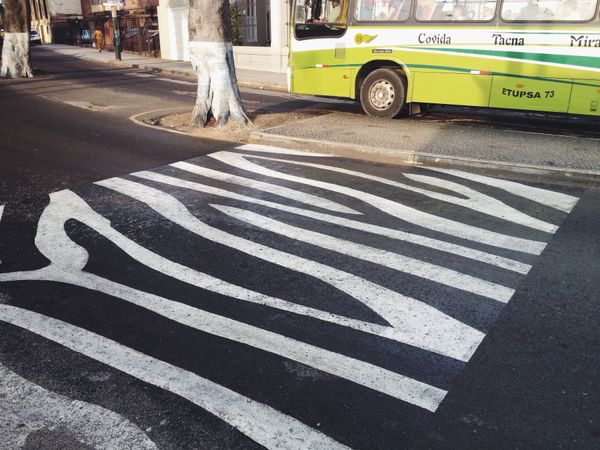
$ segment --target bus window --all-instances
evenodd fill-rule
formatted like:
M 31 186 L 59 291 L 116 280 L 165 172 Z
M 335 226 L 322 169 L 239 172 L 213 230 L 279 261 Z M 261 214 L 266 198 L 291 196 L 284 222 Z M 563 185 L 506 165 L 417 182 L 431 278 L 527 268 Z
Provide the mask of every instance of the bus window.
M 410 12 L 411 0 L 358 0 L 356 4 L 355 19 L 362 21 L 404 21 L 408 19 Z
M 295 18 L 295 34 L 298 39 L 326 37 L 336 37 L 344 34 L 347 26 L 347 22 L 348 0 L 298 0 L 296 5 Z
M 501 15 L 502 19 L 506 21 L 588 21 L 592 19 L 595 13 L 597 0 L 518 0 L 514 1 L 506 0 L 503 4 Z
M 489 21 L 494 18 L 496 6 L 496 1 L 459 1 L 455 2 L 440 0 L 418 0 L 415 15 L 417 20 L 422 21 Z

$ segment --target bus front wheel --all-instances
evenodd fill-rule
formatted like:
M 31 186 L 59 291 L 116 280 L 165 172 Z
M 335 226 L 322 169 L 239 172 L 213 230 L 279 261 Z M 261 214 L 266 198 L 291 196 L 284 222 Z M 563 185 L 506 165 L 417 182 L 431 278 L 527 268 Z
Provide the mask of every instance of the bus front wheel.
M 404 110 L 406 99 L 406 83 L 403 77 L 396 71 L 386 68 L 380 68 L 370 73 L 363 82 L 360 89 L 360 99 L 361 105 L 365 113 L 370 116 L 389 118 L 397 117 Z

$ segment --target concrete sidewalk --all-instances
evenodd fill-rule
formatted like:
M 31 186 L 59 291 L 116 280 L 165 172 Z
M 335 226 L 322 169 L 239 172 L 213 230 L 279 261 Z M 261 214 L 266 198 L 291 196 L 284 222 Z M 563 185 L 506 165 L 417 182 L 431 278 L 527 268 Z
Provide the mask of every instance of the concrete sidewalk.
M 196 75 L 192 68 L 191 63 L 184 61 L 173 61 L 125 52 L 121 53 L 121 61 L 117 61 L 113 52 L 106 51 L 100 52 L 90 47 L 77 47 L 59 44 L 44 45 L 44 48 L 63 55 L 103 63 L 124 67 L 136 68 L 150 72 L 192 79 L 196 80 Z M 287 81 L 286 74 L 256 70 L 236 69 L 238 84 L 243 87 L 272 90 L 282 92 L 287 92 Z
M 596 118 L 550 115 L 522 112 L 483 109 L 466 115 L 455 107 L 435 107 L 439 111 L 447 111 L 445 117 L 438 115 L 432 119 L 413 117 L 400 120 L 386 120 L 367 117 L 347 102 L 334 102 L 328 110 L 333 112 L 323 115 L 323 109 L 316 118 L 293 122 L 252 133 L 252 141 L 304 149 L 324 151 L 358 159 L 401 164 L 424 165 L 487 170 L 513 177 L 536 178 L 541 181 L 600 186 L 600 120 Z M 196 80 L 196 76 L 189 62 L 171 61 L 128 53 L 122 53 L 122 61 L 115 61 L 114 52 L 98 52 L 94 49 L 54 44 L 43 47 L 62 55 L 125 67 L 138 68 L 145 71 Z M 286 74 L 247 70 L 237 70 L 238 84 L 243 87 L 273 90 L 283 92 L 287 91 Z M 521 122 L 530 124 L 523 127 Z

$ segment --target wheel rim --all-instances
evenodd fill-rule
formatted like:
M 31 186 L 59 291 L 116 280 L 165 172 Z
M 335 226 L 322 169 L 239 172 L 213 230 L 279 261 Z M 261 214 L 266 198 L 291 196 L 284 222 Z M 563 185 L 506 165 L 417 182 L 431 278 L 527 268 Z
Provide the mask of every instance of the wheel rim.
M 379 111 L 383 111 L 389 109 L 393 104 L 396 96 L 394 87 L 389 81 L 385 80 L 379 80 L 372 84 L 369 90 L 369 100 L 372 106 Z

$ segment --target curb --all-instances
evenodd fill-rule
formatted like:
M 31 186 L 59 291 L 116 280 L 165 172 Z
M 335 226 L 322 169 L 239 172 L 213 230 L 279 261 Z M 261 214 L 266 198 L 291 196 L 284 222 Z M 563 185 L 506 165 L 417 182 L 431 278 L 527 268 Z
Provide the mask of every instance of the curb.
M 274 145 L 282 145 L 299 150 L 326 152 L 353 159 L 362 160 L 373 162 L 409 166 L 426 166 L 459 169 L 476 169 L 490 172 L 490 175 L 503 175 L 525 181 L 534 181 L 542 183 L 565 184 L 583 187 L 600 187 L 600 171 L 576 169 L 563 167 L 552 167 L 529 164 L 471 158 L 397 150 L 381 147 L 369 147 L 367 152 L 364 146 L 356 144 L 298 138 L 257 131 L 250 134 L 251 142 Z
M 196 74 L 191 70 L 185 70 L 165 69 L 150 65 L 133 63 L 129 63 L 122 61 L 108 61 L 108 64 L 111 64 L 138 69 L 157 74 L 162 74 L 184 78 L 195 81 L 197 80 Z M 247 88 L 288 93 L 287 86 L 277 84 L 263 83 L 251 81 L 238 80 L 238 86 Z

